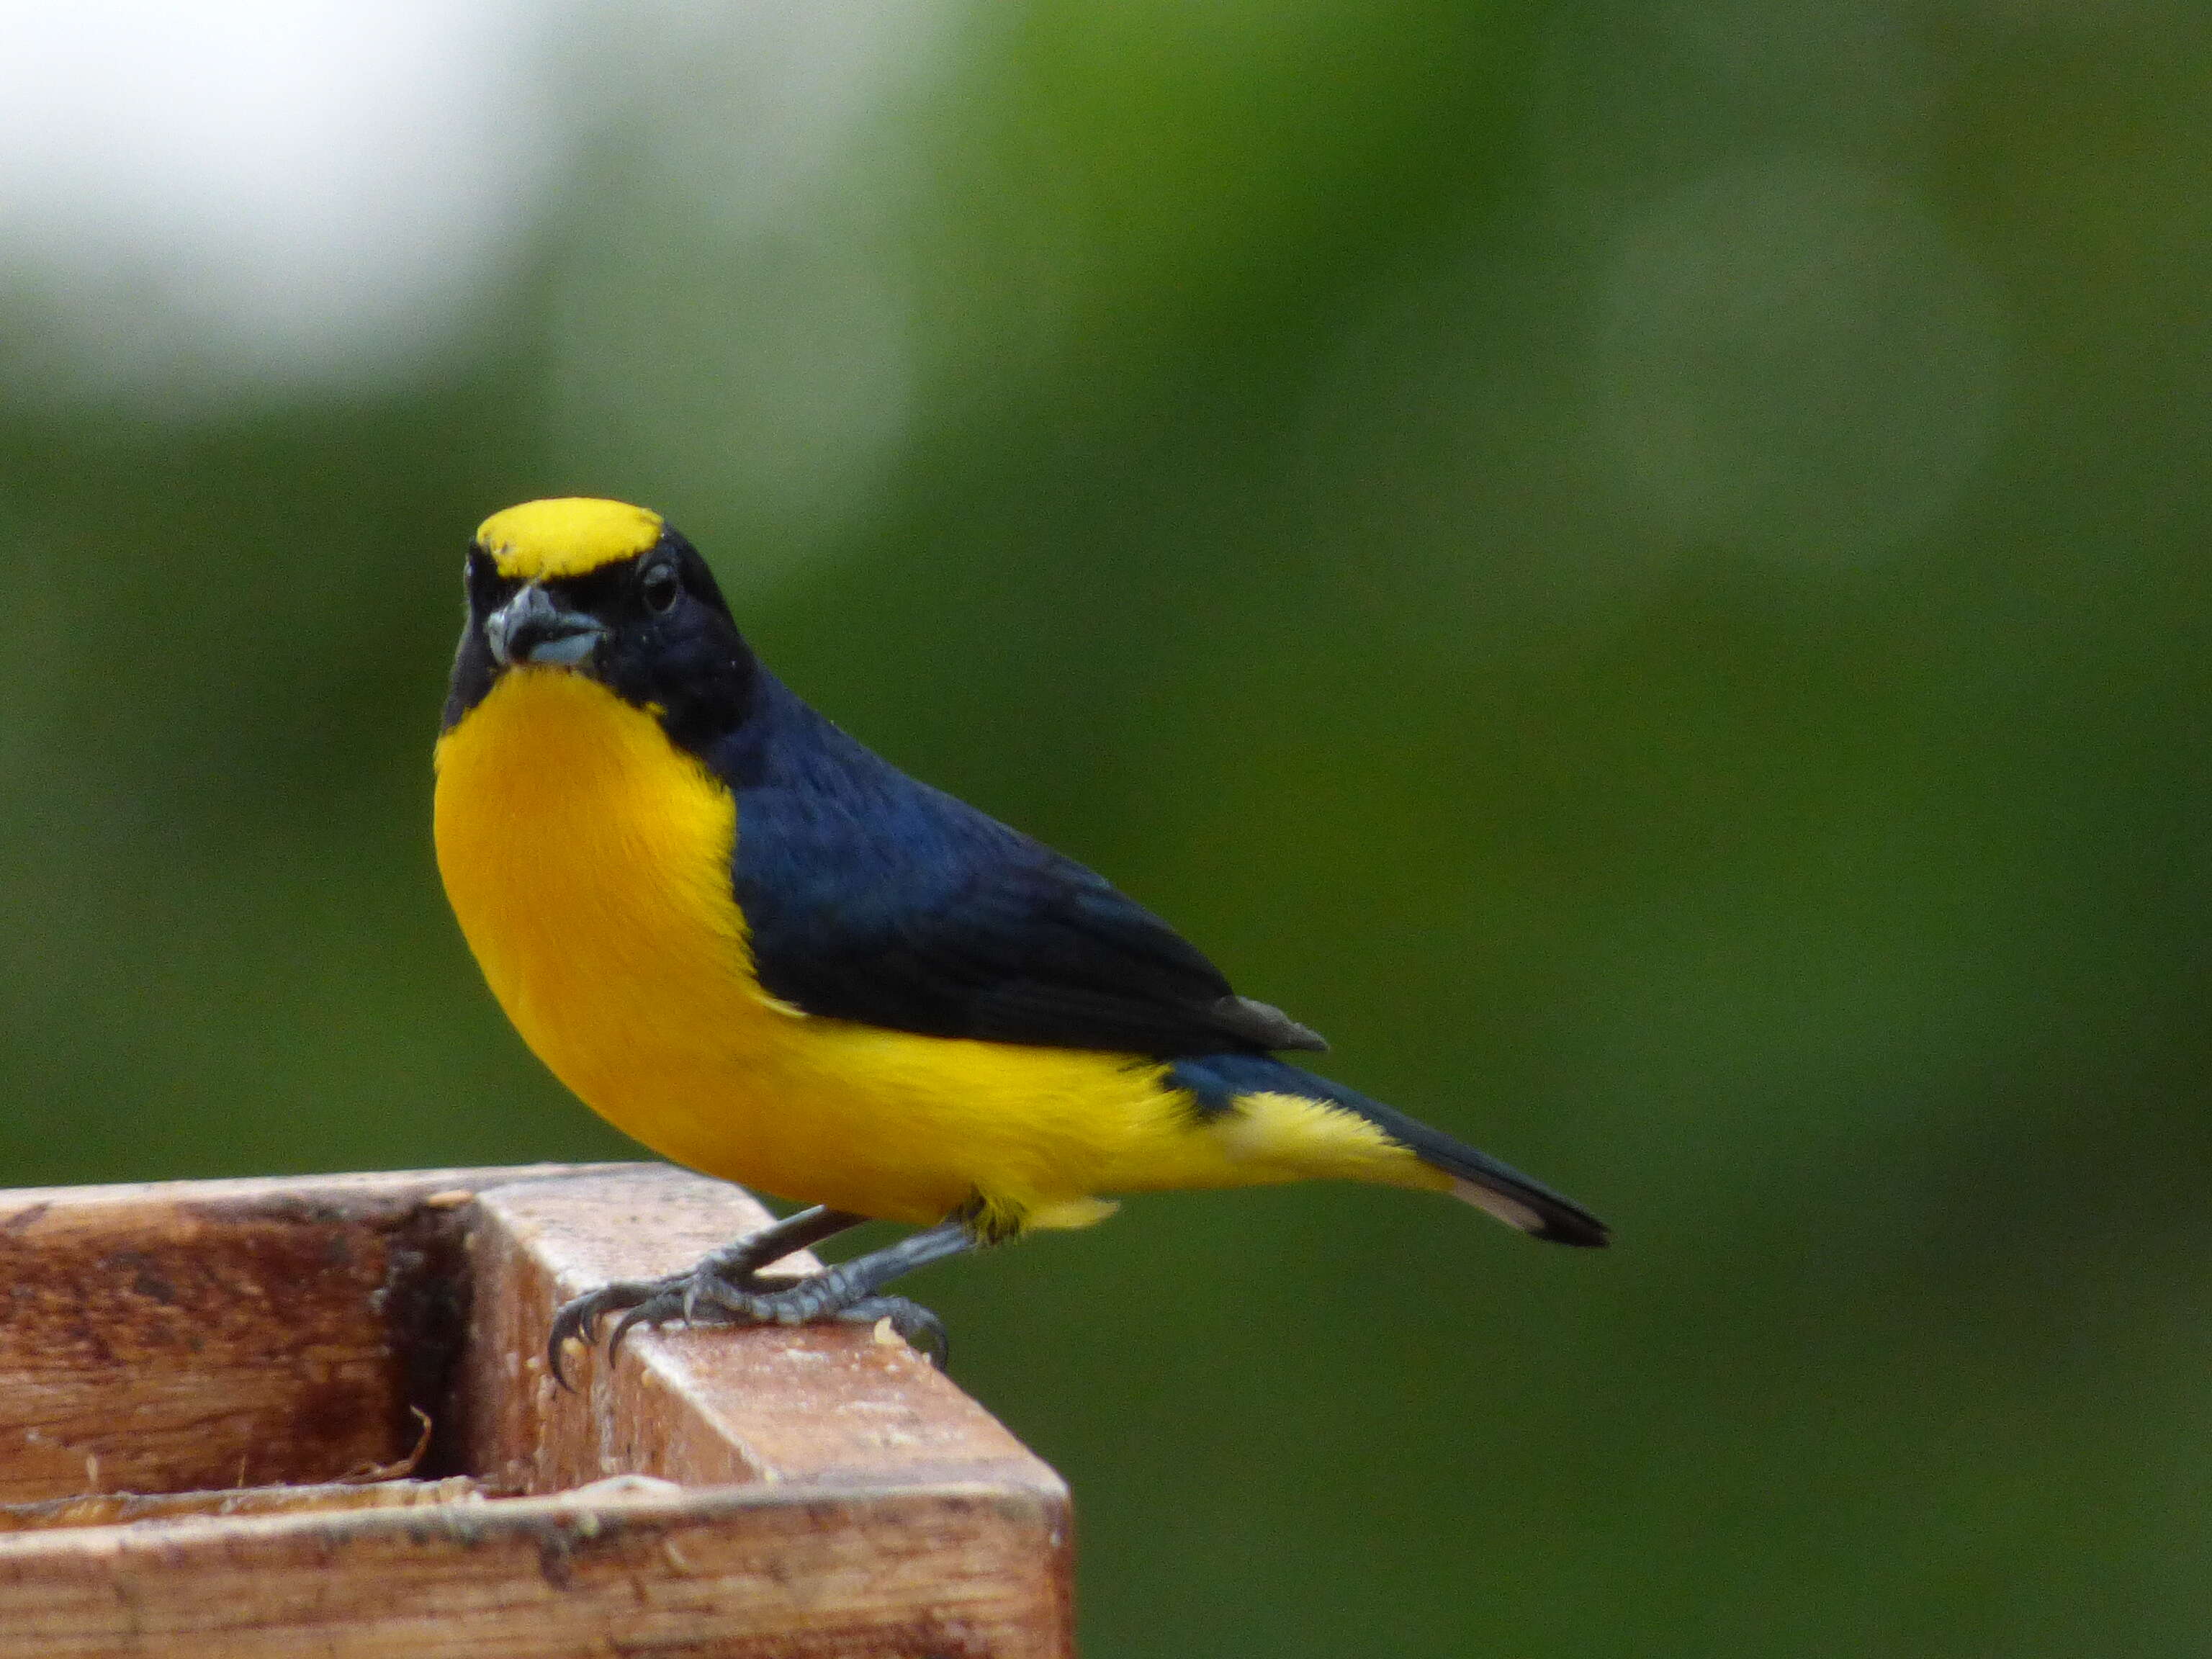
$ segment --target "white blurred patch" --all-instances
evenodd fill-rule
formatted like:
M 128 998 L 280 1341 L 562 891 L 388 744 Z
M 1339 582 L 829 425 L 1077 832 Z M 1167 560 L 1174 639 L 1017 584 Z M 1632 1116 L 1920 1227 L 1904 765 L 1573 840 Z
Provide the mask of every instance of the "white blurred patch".
M 902 96 L 938 67 L 952 6 L 762 3 L 714 7 L 666 3 L 602 9 L 588 44 L 603 94 L 589 178 L 557 229 L 550 418 L 556 469 L 569 486 L 653 502 L 702 536 L 732 587 L 757 586 L 834 538 L 866 511 L 907 434 L 915 384 L 911 284 L 896 191 L 906 161 L 897 125 Z
M 560 149 L 538 64 L 552 12 L 511 0 L 387 0 L 371 7 L 319 0 L 208 0 L 186 7 L 145 0 L 81 0 L 70 5 L 10 7 L 0 28 L 0 365 L 20 396 L 179 402 L 377 379 L 418 366 L 451 340 L 480 291 L 514 259 Z
M 1536 1232 L 1544 1226 L 1544 1218 L 1534 1208 L 1498 1191 L 1462 1177 L 1453 1177 L 1450 1191 L 1455 1198 L 1480 1208 L 1507 1224 L 1525 1232 Z
M 1626 220 L 1616 237 L 1592 331 L 1588 384 L 1596 463 L 1606 481 L 1662 538 L 1736 545 L 1808 562 L 1856 562 L 1881 556 L 1929 526 L 1957 498 L 1990 447 L 2002 402 L 2001 313 L 1990 289 L 1930 214 L 1904 189 L 1859 167 L 1820 160 L 1780 157 L 1726 169 L 1668 195 Z

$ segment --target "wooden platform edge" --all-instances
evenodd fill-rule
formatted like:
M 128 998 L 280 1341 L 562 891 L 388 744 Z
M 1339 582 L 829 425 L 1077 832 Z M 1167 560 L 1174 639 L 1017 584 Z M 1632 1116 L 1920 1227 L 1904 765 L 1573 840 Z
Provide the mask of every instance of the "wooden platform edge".
M 27 1286 L 0 1310 L 0 1476 L 34 1498 L 69 1492 L 234 1487 L 254 1476 L 294 1483 L 333 1479 L 332 1457 L 387 1458 L 416 1437 L 407 1413 L 427 1400 L 438 1415 L 439 1475 L 464 1470 L 509 1496 L 188 1516 L 0 1533 L 0 1658 L 127 1655 L 149 1659 L 408 1654 L 520 1659 L 638 1650 L 778 1659 L 852 1654 L 1060 1659 L 1073 1651 L 1069 1497 L 1060 1478 L 906 1344 L 864 1327 L 638 1332 L 617 1361 L 575 1351 L 573 1393 L 553 1384 L 544 1340 L 560 1301 L 609 1279 L 661 1274 L 769 1218 L 738 1189 L 659 1164 L 453 1170 L 0 1192 L 0 1268 L 24 1269 Z M 293 1471 L 266 1445 L 295 1432 L 321 1439 Z
M 671 1496 L 591 1492 L 421 1509 L 176 1522 L 0 1539 L 0 1650 L 53 1659 L 110 1659 L 116 1654 L 219 1653 L 241 1659 L 285 1659 L 307 1650 L 335 1659 L 579 1659 L 615 1652 L 678 1650 L 744 1659 L 850 1654 L 1059 1659 L 1068 1652 L 1065 1511 L 1047 1496 L 975 1484 L 873 1489 L 773 1485 Z M 131 1627 L 118 1644 L 118 1607 Z

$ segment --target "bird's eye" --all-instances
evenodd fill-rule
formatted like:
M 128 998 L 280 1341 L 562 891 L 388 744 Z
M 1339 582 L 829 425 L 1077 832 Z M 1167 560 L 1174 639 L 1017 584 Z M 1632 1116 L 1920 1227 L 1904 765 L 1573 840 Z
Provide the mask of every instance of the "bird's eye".
M 673 608 L 681 592 L 681 581 L 673 567 L 666 562 L 652 565 L 641 576 L 640 589 L 645 606 L 654 615 L 665 615 Z

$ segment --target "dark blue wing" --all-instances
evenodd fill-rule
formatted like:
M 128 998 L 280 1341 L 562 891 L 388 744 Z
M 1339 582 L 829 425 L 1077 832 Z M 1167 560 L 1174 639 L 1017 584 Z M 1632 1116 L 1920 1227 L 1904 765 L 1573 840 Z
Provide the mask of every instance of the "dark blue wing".
M 749 718 L 707 758 L 736 792 L 739 809 L 733 888 L 750 928 L 757 971 L 769 992 L 811 1013 L 932 1035 L 1172 1056 L 1326 1047 L 1319 1037 L 1269 1006 L 1236 996 L 1218 970 L 1173 930 L 1085 867 L 949 796 L 910 779 L 837 730 L 763 672 Z

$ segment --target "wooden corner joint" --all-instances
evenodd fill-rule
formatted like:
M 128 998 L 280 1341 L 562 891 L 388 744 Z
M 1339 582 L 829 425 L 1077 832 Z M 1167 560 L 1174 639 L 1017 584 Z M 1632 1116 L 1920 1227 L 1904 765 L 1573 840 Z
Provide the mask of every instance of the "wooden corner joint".
M 668 1273 L 769 1218 L 738 1190 L 659 1165 L 463 1170 L 0 1194 L 0 1630 L 37 1634 L 40 1655 L 450 1654 L 580 1655 L 669 1644 L 702 1654 L 885 1653 L 1043 1656 L 1070 1652 L 1068 1498 L 1058 1477 L 906 1345 L 863 1328 L 636 1332 L 611 1367 L 599 1351 L 571 1353 L 572 1393 L 554 1384 L 542 1352 L 554 1309 L 599 1282 Z M 7 1526 L 5 1515 L 74 1504 L 79 1524 Z M 435 1431 L 410 1463 L 422 1413 Z M 400 1462 L 410 1479 L 365 1480 Z

